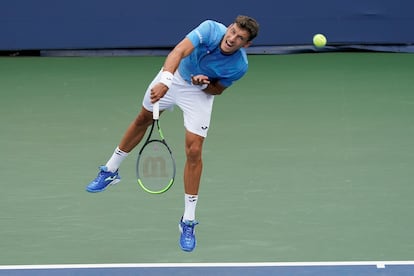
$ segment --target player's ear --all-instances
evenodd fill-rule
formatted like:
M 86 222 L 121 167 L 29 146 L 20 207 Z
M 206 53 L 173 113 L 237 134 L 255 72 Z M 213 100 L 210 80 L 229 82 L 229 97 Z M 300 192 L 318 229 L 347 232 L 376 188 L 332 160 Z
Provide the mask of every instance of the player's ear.
M 246 42 L 246 44 L 242 47 L 245 48 L 246 48 L 252 45 L 252 41 L 250 41 Z

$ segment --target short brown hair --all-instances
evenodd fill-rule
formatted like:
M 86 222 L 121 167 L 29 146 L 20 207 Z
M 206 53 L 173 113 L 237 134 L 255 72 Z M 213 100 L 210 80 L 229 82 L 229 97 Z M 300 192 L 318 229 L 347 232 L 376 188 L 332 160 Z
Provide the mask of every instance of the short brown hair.
M 238 15 L 240 16 L 237 16 L 234 22 L 235 23 L 241 28 L 247 30 L 249 33 L 250 34 L 249 41 L 253 40 L 258 34 L 259 30 L 259 25 L 257 21 L 251 17 L 243 15 Z

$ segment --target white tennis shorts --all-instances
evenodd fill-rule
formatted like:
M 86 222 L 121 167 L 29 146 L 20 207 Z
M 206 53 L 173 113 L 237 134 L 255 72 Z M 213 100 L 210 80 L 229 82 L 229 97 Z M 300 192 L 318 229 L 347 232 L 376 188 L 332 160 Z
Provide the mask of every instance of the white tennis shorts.
M 184 125 L 187 131 L 191 132 L 200 136 L 206 137 L 209 128 L 213 104 L 214 100 L 214 96 L 206 93 L 199 88 L 198 86 L 187 83 L 180 75 L 177 70 L 174 75 L 174 78 L 171 86 L 163 98 L 159 102 L 160 110 L 171 109 L 176 105 L 183 111 Z M 143 107 L 152 112 L 153 105 L 150 100 L 150 92 L 152 87 L 159 82 L 160 77 L 162 70 L 161 70 L 148 87 L 143 100 Z

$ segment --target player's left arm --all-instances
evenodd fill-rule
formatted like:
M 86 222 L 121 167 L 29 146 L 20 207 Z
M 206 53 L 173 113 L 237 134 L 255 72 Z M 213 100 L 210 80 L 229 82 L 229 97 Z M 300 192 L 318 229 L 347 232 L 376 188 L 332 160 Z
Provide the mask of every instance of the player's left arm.
M 213 81 L 208 84 L 208 85 L 203 91 L 209 94 L 214 95 L 219 95 L 223 93 L 223 91 L 228 87 L 223 86 L 219 81 Z
M 223 93 L 223 92 L 227 87 L 221 84 L 218 80 L 214 81 L 210 81 L 208 77 L 209 76 L 201 75 L 195 75 L 197 76 L 192 76 L 192 84 L 196 85 L 200 85 L 201 87 L 205 87 L 201 89 L 205 92 L 212 95 L 219 95 Z

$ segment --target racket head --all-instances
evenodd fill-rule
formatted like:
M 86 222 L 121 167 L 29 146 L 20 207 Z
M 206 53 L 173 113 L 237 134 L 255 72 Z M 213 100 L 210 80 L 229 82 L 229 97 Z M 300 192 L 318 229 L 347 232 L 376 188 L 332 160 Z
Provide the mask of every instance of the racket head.
M 149 140 L 139 152 L 136 164 L 136 169 L 137 181 L 143 190 L 151 194 L 161 194 L 170 189 L 174 182 L 176 170 L 175 162 L 171 150 L 165 142 L 161 140 Z

